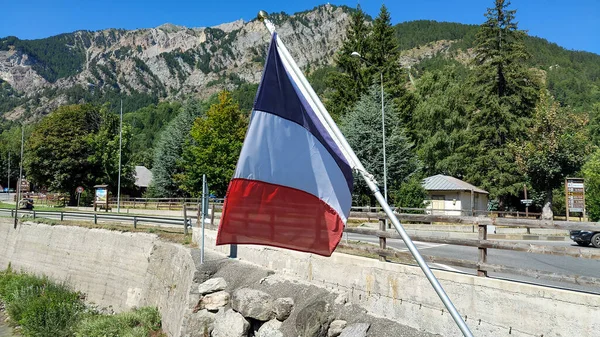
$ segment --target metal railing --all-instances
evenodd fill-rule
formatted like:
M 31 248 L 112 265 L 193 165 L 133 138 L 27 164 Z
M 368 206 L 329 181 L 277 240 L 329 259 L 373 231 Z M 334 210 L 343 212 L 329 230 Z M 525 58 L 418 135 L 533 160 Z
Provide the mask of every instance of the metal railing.
M 47 211 L 25 210 L 19 210 L 18 213 L 21 216 L 31 216 L 33 219 L 40 218 L 56 219 L 62 221 L 71 219 L 80 220 L 78 219 L 92 220 L 96 224 L 100 221 L 110 220 L 127 223 L 131 222 L 136 229 L 138 223 L 146 223 L 184 226 L 185 222 L 187 225 L 183 228 L 186 229 L 192 226 L 192 218 L 185 217 L 181 218 L 175 217 L 157 217 L 141 215 L 125 215 L 106 213 L 73 212 L 69 211 Z M 4 214 L 13 218 L 14 216 L 15 209 L 0 209 L 0 214 Z

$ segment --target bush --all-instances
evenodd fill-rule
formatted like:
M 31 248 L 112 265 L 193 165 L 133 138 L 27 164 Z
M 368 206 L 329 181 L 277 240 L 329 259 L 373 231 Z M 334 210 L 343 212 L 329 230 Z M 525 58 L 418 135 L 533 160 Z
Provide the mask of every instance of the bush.
M 82 320 L 75 330 L 75 337 L 116 337 L 120 336 L 135 337 L 144 337 L 149 336 L 151 332 L 159 331 L 161 326 L 160 315 L 156 308 L 145 307 L 136 310 L 111 316 L 99 315 L 92 315 Z
M 19 273 L 13 273 L 10 269 L 0 274 L 0 297 L 6 304 L 7 313 L 16 324 L 20 325 L 25 336 L 72 336 L 72 328 L 80 316 L 85 310 L 85 306 L 80 298 L 80 294 L 69 290 L 66 286 L 53 283 L 46 278 L 41 278 Z
M 160 332 L 161 324 L 160 315 L 156 308 L 147 307 L 128 312 L 110 316 L 98 314 L 97 311 L 86 308 L 80 293 L 70 291 L 66 286 L 57 284 L 50 281 L 45 277 L 41 278 L 21 273 L 14 273 L 9 266 L 7 270 L 0 273 L 0 298 L 6 305 L 7 312 L 12 321 L 21 327 L 23 336 L 48 337 L 69 337 L 73 336 L 88 337 L 128 337 L 165 336 Z

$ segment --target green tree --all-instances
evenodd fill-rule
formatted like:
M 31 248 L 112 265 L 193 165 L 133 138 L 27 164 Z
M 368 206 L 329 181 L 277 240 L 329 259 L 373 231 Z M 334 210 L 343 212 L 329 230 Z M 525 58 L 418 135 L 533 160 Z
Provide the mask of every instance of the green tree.
M 427 206 L 426 201 L 429 197 L 427 192 L 424 188 L 422 184 L 422 179 L 415 174 L 413 177 L 402 183 L 400 187 L 396 192 L 394 196 L 394 203 L 397 207 L 408 208 L 424 208 Z M 401 213 L 421 213 L 418 211 L 412 211 L 402 210 Z
M 161 133 L 172 119 L 180 112 L 181 107 L 181 103 L 175 102 L 162 102 L 155 105 L 153 104 L 133 112 L 124 114 L 123 120 L 132 126 L 132 139 L 129 146 L 133 155 L 132 162 L 137 165 L 143 165 L 150 169 L 152 168 L 153 150 Z
M 381 107 L 381 94 L 378 86 L 374 85 L 361 99 L 354 108 L 343 117 L 341 123 L 341 130 L 369 173 L 373 174 L 379 185 L 383 187 L 383 149 Z M 393 195 L 396 189 L 418 169 L 418 161 L 412 150 L 412 144 L 406 136 L 392 99 L 386 93 L 384 97 L 386 116 L 385 122 L 386 128 L 386 151 L 388 194 Z M 360 179 L 355 179 L 354 199 L 355 203 L 367 201 L 364 196 L 368 196 L 368 200 L 373 203 L 374 199 L 365 183 Z
M 89 188 L 100 182 L 108 183 L 115 190 L 118 173 L 118 118 L 96 106 L 87 104 L 62 106 L 42 120 L 34 129 L 26 144 L 24 163 L 24 169 L 28 172 L 28 176 L 34 184 L 47 188 L 51 191 L 68 193 L 74 203 L 75 197 L 75 188 L 80 185 Z M 126 166 L 125 171 L 125 182 L 131 180 L 128 174 L 129 170 Z
M 585 181 L 586 192 L 585 200 L 587 213 L 591 221 L 600 221 L 600 150 L 597 149 L 590 157 L 583 167 L 582 170 Z
M 183 172 L 177 175 L 177 180 L 181 188 L 191 195 L 198 196 L 202 191 L 202 175 L 206 174 L 209 185 L 210 191 L 218 196 L 225 196 L 229 182 L 233 176 L 238 158 L 240 153 L 248 123 L 246 117 L 240 110 L 238 103 L 234 101 L 230 92 L 222 91 L 219 95 L 219 102 L 211 106 L 204 117 L 196 118 L 190 132 L 192 140 L 187 143 L 184 151 L 182 163 Z
M 417 102 L 412 119 L 412 139 L 416 142 L 417 153 L 423 164 L 423 171 L 425 175 L 444 174 L 461 178 L 464 174 L 466 161 L 460 149 L 465 146 L 467 139 L 466 135 L 468 123 L 467 114 L 468 109 L 467 89 L 463 82 L 465 76 L 461 76 L 461 69 L 453 65 L 442 69 L 425 73 L 416 83 L 415 95 Z
M 501 208 L 505 206 L 511 197 L 517 196 L 524 179 L 517 167 L 512 152 L 507 149 L 507 144 L 517 139 L 525 139 L 525 135 L 539 90 L 539 85 L 526 66 L 525 60 L 528 56 L 523 41 L 525 32 L 518 30 L 515 20 L 515 10 L 508 10 L 509 1 L 495 0 L 495 8 L 489 8 L 486 15 L 487 21 L 481 25 L 476 37 L 474 67 L 470 81 L 473 107 L 470 114 L 469 131 L 469 145 L 463 148 L 463 157 L 472 158 L 465 176 L 466 180 L 489 191 L 491 196 L 499 199 Z
M 526 141 L 513 143 L 509 146 L 515 154 L 516 161 L 522 173 L 526 175 L 533 188 L 539 192 L 543 192 L 545 197 L 544 204 L 551 206 L 553 194 L 552 190 L 558 187 L 563 182 L 564 178 L 578 171 L 581 167 L 587 155 L 590 151 L 590 147 L 585 130 L 586 120 L 581 116 L 571 113 L 565 108 L 561 108 L 558 102 L 544 90 L 540 95 L 540 100 L 535 110 L 533 118 L 533 124 L 528 131 L 529 136 Z
M 89 135 L 87 141 L 89 148 L 89 152 L 88 161 L 95 170 L 90 174 L 93 176 L 95 184 L 108 184 L 114 195 L 116 195 L 119 179 L 119 154 L 121 151 L 121 190 L 133 188 L 135 179 L 134 173 L 134 166 L 131 160 L 132 154 L 130 150 L 131 134 L 131 129 L 130 125 L 124 123 L 122 130 L 122 144 L 120 144 L 119 134 L 120 124 L 119 116 L 109 111 L 106 106 L 100 109 L 97 122 L 98 124 L 97 131 Z
M 372 34 L 369 40 L 369 52 L 365 56 L 369 64 L 370 84 L 381 82 L 380 77 L 383 73 L 384 88 L 386 92 L 390 94 L 394 101 L 395 107 L 401 115 L 402 121 L 407 128 L 410 128 L 411 114 L 414 107 L 414 102 L 412 96 L 406 91 L 405 86 L 408 79 L 407 73 L 402 67 L 399 62 L 400 52 L 395 30 L 391 23 L 391 16 L 385 5 L 381 5 L 379 14 L 374 21 Z
M 366 70 L 360 65 L 361 60 L 350 56 L 354 51 L 362 55 L 366 55 L 369 48 L 369 36 L 371 33 L 371 28 L 367 21 L 367 17 L 359 5 L 356 11 L 352 13 L 351 20 L 346 32 L 346 36 L 342 46 L 335 56 L 335 64 L 338 70 L 337 72 L 331 72 L 326 80 L 327 84 L 331 89 L 328 95 L 327 108 L 333 118 L 338 119 L 353 107 L 370 85 L 371 79 Z
M 149 197 L 171 197 L 182 196 L 184 192 L 180 190 L 178 184 L 175 180 L 175 175 L 181 172 L 179 164 L 182 158 L 183 148 L 185 142 L 190 138 L 189 133 L 195 119 L 203 114 L 204 110 L 202 103 L 198 101 L 192 100 L 186 103 L 181 111 L 168 125 L 161 134 L 154 151 L 153 169 L 152 167 L 153 178 L 147 193 Z

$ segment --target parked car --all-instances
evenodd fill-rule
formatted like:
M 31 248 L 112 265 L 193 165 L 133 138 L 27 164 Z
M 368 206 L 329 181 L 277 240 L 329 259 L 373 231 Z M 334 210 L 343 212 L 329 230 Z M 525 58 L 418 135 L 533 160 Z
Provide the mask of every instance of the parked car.
M 591 243 L 595 248 L 600 248 L 600 232 L 593 231 L 577 230 L 570 230 L 570 238 L 580 246 L 587 246 Z

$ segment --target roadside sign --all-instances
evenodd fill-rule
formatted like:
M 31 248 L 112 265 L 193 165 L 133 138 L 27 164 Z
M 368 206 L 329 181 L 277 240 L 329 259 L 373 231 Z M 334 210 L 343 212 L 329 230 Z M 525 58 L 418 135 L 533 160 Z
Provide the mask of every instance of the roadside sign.
M 523 199 L 522 198 L 521 203 L 527 205 L 525 206 L 530 206 L 533 202 L 533 200 L 531 199 Z
M 566 178 L 565 183 L 565 195 L 567 212 L 567 216 L 572 212 L 577 212 L 585 214 L 585 190 L 584 179 L 580 178 Z
M 81 186 L 79 186 L 76 188 L 76 192 L 78 193 L 82 193 L 84 190 L 85 189 Z

